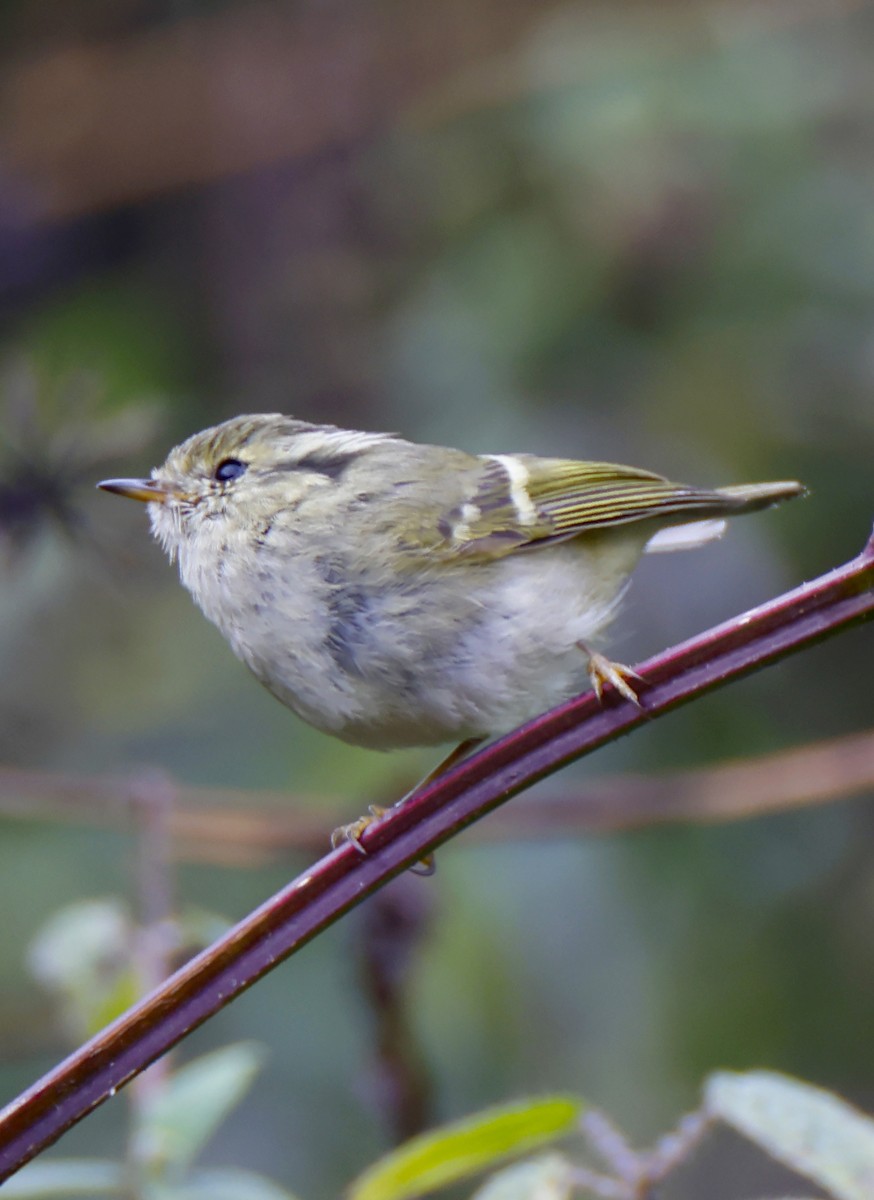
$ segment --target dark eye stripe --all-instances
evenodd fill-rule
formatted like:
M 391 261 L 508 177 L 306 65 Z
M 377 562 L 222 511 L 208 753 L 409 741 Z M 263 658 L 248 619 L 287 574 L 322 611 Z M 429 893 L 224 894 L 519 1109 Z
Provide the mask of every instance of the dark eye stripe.
M 339 479 L 351 464 L 361 457 L 361 451 L 352 451 L 332 454 L 328 451 L 315 451 L 296 461 L 278 464 L 277 469 L 292 471 L 310 471 L 334 479 Z
M 226 458 L 217 465 L 214 471 L 214 479 L 219 482 L 229 482 L 241 476 L 247 470 L 247 464 L 235 458 Z

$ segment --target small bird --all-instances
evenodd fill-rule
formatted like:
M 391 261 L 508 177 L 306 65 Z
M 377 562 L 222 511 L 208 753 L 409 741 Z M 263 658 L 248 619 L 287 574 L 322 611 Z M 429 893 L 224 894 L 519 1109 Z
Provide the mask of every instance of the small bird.
M 153 533 L 179 568 L 182 583 L 260 682 L 303 720 L 350 743 L 380 749 L 460 741 L 466 746 L 515 726 L 584 689 L 588 674 L 599 693 L 609 684 L 637 703 L 634 672 L 608 660 L 593 647 L 616 612 L 630 573 L 643 552 L 695 547 L 720 535 L 727 516 L 761 509 L 804 492 L 798 481 L 772 482 L 708 489 L 674 483 L 649 471 L 609 463 L 543 458 L 528 454 L 470 454 L 457 449 L 415 444 L 390 434 L 358 432 L 271 414 L 239 416 L 196 434 L 175 448 L 148 479 L 107 479 L 98 487 L 147 503 Z

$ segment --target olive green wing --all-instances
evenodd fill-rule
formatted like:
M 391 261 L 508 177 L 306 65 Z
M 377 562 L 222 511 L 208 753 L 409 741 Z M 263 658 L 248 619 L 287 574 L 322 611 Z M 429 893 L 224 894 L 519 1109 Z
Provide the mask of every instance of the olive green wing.
M 536 544 L 572 538 L 593 530 L 644 521 L 654 521 L 653 532 L 661 525 L 678 524 L 760 508 L 804 491 L 796 482 L 756 484 L 713 490 L 676 484 L 659 475 L 641 469 L 608 463 L 539 458 L 531 455 L 483 456 L 465 499 L 441 515 L 437 527 L 446 555 L 490 559 Z

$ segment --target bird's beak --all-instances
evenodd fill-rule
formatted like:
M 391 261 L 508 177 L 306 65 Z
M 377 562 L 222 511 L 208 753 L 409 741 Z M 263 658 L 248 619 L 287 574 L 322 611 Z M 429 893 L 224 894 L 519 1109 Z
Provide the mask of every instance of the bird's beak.
M 98 488 L 146 503 L 166 503 L 171 500 L 181 498 L 179 491 L 170 485 L 153 479 L 106 479 L 98 483 Z

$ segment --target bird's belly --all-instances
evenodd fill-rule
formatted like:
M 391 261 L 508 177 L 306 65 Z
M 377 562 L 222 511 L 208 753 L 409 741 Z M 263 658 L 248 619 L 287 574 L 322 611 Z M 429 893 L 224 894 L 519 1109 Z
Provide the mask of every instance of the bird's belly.
M 613 536 L 606 548 L 595 538 L 543 548 L 463 570 L 463 588 L 458 568 L 437 569 L 383 583 L 362 577 L 339 584 L 325 601 L 302 617 L 297 605 L 278 598 L 271 611 L 244 615 L 245 640 L 225 630 L 236 652 L 276 697 L 312 726 L 352 743 L 378 749 L 433 744 L 501 733 L 586 688 L 588 660 L 577 644 L 597 638 L 613 615 L 626 577 L 642 548 L 642 537 L 622 541 Z

